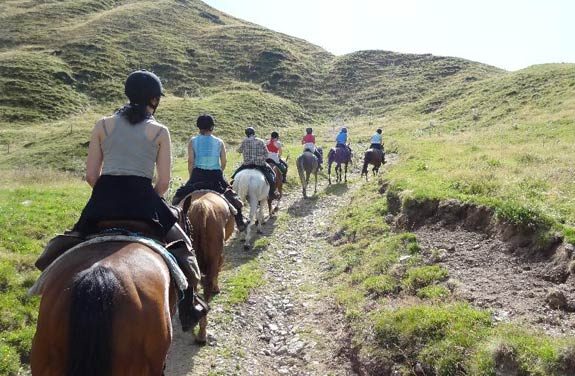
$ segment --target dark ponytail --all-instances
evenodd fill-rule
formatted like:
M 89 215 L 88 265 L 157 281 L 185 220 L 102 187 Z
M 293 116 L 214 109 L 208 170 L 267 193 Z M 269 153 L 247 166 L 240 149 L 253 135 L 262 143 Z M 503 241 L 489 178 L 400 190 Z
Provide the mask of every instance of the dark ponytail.
M 151 115 L 147 111 L 147 105 L 143 104 L 139 104 L 129 103 L 124 106 L 117 111 L 117 113 L 126 118 L 131 125 L 137 124 L 151 117 Z

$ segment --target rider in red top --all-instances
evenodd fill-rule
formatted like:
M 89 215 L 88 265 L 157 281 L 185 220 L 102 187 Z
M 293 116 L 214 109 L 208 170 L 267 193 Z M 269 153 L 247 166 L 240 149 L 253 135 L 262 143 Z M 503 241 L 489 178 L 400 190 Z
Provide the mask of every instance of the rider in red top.
M 321 169 L 322 159 L 322 154 L 321 149 L 316 147 L 315 142 L 315 137 L 313 134 L 313 129 L 311 128 L 306 128 L 306 135 L 302 138 L 302 142 L 301 142 L 304 146 L 304 153 L 307 149 L 308 150 L 314 154 L 317 158 Z
M 286 181 L 287 170 L 288 168 L 287 163 L 281 159 L 282 149 L 282 144 L 279 140 L 279 133 L 275 131 L 271 133 L 271 138 L 267 141 L 266 146 L 268 153 L 266 162 L 272 163 L 278 167 L 282 174 L 284 184 Z

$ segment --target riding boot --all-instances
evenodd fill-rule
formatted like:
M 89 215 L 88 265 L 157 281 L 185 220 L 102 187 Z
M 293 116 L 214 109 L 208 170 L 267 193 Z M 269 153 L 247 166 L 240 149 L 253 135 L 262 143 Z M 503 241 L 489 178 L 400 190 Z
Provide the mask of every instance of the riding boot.
M 176 259 L 179 266 L 186 277 L 189 286 L 184 293 L 184 297 L 178 304 L 179 316 L 183 331 L 187 331 L 195 327 L 201 318 L 207 315 L 209 307 L 196 293 L 193 286 L 197 286 L 201 278 L 201 274 L 191 242 L 179 226 L 175 224 L 166 236 L 166 240 L 175 242 L 173 247 L 167 249 Z M 179 238 L 173 238 L 179 236 Z
M 49 241 L 44 250 L 35 263 L 35 265 L 39 270 L 44 271 L 52 262 L 66 251 L 79 244 L 85 240 L 83 236 L 78 232 L 74 232 L 70 231 L 63 234 L 58 235 Z
M 246 229 L 247 225 L 242 214 L 243 204 L 236 192 L 229 188 L 224 192 L 224 196 L 229 203 L 236 209 L 237 213 L 234 217 L 236 222 L 237 230 L 241 232 Z

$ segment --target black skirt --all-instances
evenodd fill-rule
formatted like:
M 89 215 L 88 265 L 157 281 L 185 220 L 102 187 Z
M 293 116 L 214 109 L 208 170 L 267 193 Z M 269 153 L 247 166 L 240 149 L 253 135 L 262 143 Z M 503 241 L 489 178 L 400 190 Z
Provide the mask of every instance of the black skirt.
M 160 234 L 165 235 L 171 228 L 177 220 L 165 200 L 158 195 L 153 189 L 151 179 L 135 176 L 122 176 L 102 175 L 95 184 L 91 196 L 73 230 L 87 235 L 98 232 L 97 223 L 102 220 L 139 220 L 147 223 L 156 229 Z

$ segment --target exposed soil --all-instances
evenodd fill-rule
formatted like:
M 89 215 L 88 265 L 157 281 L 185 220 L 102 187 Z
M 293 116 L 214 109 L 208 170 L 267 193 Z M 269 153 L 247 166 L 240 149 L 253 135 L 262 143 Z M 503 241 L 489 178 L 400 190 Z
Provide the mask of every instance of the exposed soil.
M 344 318 L 337 309 L 332 296 L 328 294 L 328 282 L 324 277 L 328 267 L 327 237 L 326 228 L 331 218 L 341 206 L 348 202 L 348 192 L 356 187 L 342 184 L 333 186 L 330 190 L 331 194 L 304 200 L 299 189 L 284 196 L 280 209 L 289 215 L 287 223 L 272 218 L 264 225 L 264 235 L 269 237 L 270 245 L 259 253 L 253 250 L 244 251 L 238 239 L 232 240 L 225 250 L 226 264 L 221 276 L 221 288 L 224 295 L 226 288 L 226 277 L 232 273 L 236 267 L 256 257 L 265 273 L 265 284 L 251 293 L 247 302 L 236 306 L 229 310 L 215 301 L 209 314 L 208 345 L 202 348 L 196 345 L 191 334 L 181 332 L 177 320 L 174 320 L 175 333 L 165 375 L 351 375 L 356 374 L 347 351 L 349 339 Z
M 447 283 L 459 297 L 466 299 L 476 306 L 492 309 L 496 320 L 523 322 L 542 329 L 551 334 L 575 334 L 575 315 L 574 311 L 575 295 L 575 280 L 566 268 L 572 252 L 564 246 L 559 247 L 553 255 L 524 253 L 509 247 L 508 243 L 483 233 L 474 232 L 459 228 L 450 230 L 440 225 L 426 225 L 415 231 L 423 251 L 448 269 L 451 280 Z

